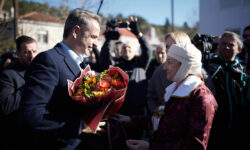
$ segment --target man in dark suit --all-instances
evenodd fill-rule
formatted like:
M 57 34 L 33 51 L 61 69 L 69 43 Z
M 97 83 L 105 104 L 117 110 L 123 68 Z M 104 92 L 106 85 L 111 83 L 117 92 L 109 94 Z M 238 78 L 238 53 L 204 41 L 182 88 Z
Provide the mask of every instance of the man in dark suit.
M 83 60 L 83 57 L 88 56 L 92 47 L 97 46 L 97 41 L 100 32 L 99 17 L 93 13 L 80 9 L 73 9 L 70 13 L 65 23 L 63 38 L 63 41 L 59 43 L 53 48 L 47 51 L 40 53 L 32 62 L 25 76 L 26 84 L 22 98 L 21 109 L 21 116 L 28 129 L 30 143 L 31 145 L 27 148 L 38 150 L 70 150 L 79 149 L 79 146 L 83 141 L 78 137 L 82 130 L 82 125 L 81 118 L 84 113 L 86 113 L 84 107 L 75 102 L 68 94 L 67 85 L 67 80 L 74 81 L 80 74 L 81 69 L 80 65 Z
M 4 147 L 0 146 L 0 149 L 7 150 L 17 149 L 15 148 L 20 145 L 18 143 L 23 139 L 19 139 L 18 136 L 19 131 L 17 127 L 18 119 L 18 114 L 23 86 L 25 83 L 24 76 L 26 69 L 38 52 L 37 47 L 37 42 L 32 38 L 24 35 L 16 38 L 16 46 L 17 50 L 15 54 L 17 55 L 17 61 L 12 62 L 11 64 L 1 71 L 0 76 L 0 120 L 1 124 L 0 131 L 0 135 L 3 140 L 0 140 L 1 143 L 3 143 Z

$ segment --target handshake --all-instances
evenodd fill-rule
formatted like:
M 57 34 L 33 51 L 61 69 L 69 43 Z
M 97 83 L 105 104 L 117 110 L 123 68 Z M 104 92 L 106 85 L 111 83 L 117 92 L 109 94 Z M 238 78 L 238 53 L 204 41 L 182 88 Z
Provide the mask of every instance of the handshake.
M 141 33 L 139 31 L 137 23 L 137 18 L 135 18 L 131 16 L 131 18 L 130 16 L 126 22 L 117 21 L 116 19 L 112 19 L 111 21 L 107 22 L 106 30 L 104 34 L 107 41 L 108 40 L 118 40 L 120 36 L 120 34 L 117 29 L 118 28 L 128 28 L 134 35 L 138 37 Z

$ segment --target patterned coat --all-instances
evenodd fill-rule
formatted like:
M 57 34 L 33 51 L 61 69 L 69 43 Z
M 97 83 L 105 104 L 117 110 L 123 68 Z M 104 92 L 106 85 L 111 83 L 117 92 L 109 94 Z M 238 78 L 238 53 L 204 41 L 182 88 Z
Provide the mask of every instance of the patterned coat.
M 171 96 L 169 100 L 166 103 L 163 116 L 161 117 L 158 128 L 153 134 L 150 140 L 150 150 L 205 150 L 207 146 L 208 141 L 213 120 L 215 113 L 217 109 L 217 104 L 215 99 L 213 95 L 209 89 L 203 84 L 199 84 L 199 85 L 186 94 L 180 95 L 176 94 Z M 145 126 L 145 118 L 136 117 L 132 117 L 133 121 L 135 121 L 137 125 Z M 148 121 L 151 118 L 147 117 Z

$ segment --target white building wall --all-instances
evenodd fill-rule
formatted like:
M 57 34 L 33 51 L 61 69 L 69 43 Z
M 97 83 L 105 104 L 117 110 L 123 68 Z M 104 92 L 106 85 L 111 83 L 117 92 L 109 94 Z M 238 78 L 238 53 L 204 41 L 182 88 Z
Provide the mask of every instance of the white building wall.
M 246 26 L 250 25 L 250 0 L 200 0 L 200 31 L 198 31 L 202 34 L 210 34 L 216 36 L 221 34 L 225 31 L 228 30 L 233 31 L 241 35 L 242 35 L 243 30 Z
M 18 23 L 19 31 L 19 35 L 25 35 L 30 36 L 36 40 L 37 42 L 38 40 L 38 32 L 44 31 L 48 33 L 48 43 L 40 42 L 38 42 L 38 48 L 39 52 L 47 50 L 53 48 L 58 42 L 62 41 L 63 37 L 63 34 L 64 24 L 58 23 L 40 22 L 38 21 L 22 20 L 19 20 L 19 25 Z

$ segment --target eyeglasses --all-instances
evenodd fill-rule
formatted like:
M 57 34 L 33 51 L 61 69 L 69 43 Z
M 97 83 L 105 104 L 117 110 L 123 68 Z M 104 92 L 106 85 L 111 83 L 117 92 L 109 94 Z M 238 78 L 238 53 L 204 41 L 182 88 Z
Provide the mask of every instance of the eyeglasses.
M 243 34 L 243 38 L 250 38 L 250 34 Z

